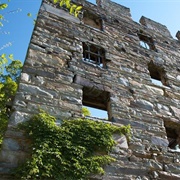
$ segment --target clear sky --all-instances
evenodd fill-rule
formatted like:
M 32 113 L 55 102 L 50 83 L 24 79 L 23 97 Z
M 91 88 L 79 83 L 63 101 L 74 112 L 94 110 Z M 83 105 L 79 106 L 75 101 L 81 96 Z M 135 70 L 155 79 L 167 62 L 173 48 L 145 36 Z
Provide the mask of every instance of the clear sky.
M 30 12 L 33 16 L 35 18 L 42 0 L 12 0 L 9 2 L 9 6 L 6 10 L 1 10 L 0 13 L 4 15 L 5 19 L 3 22 L 4 26 L 0 28 L 0 54 L 14 54 L 14 58 L 20 60 L 24 62 L 25 57 L 32 32 L 34 26 L 33 23 L 33 19 L 29 18 L 26 14 Z M 139 22 L 139 20 L 142 15 L 160 23 L 167 26 L 171 33 L 174 38 L 177 31 L 180 30 L 180 0 L 113 0 L 117 3 L 127 7 L 131 9 L 131 13 L 133 21 Z M 8 0 L 0 0 L 0 3 L 4 3 Z M 95 3 L 95 0 L 89 0 L 90 2 Z M 11 42 L 13 45 L 9 46 Z M 6 45 L 10 47 L 5 47 Z

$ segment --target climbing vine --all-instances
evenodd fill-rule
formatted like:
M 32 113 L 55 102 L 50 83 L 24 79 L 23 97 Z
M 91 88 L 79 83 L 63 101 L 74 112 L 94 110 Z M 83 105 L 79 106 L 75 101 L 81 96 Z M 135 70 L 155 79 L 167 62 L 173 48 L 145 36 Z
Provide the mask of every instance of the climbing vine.
M 79 6 L 71 2 L 71 0 L 53 0 L 54 5 L 55 4 L 59 3 L 60 8 L 61 7 L 64 7 L 69 10 L 70 14 L 75 15 L 73 16 L 78 17 L 78 15 L 81 11 L 82 10 L 82 6 Z
M 22 128 L 26 131 L 29 137 L 32 141 L 32 154 L 30 159 L 17 170 L 18 177 L 22 179 L 31 179 L 35 180 L 37 179 L 76 180 L 87 179 L 90 174 L 104 174 L 103 165 L 104 165 L 116 160 L 108 154 L 116 143 L 113 139 L 113 133 L 118 132 L 122 134 L 129 135 L 130 133 L 130 126 L 125 126 L 119 127 L 105 123 L 101 122 L 97 122 L 90 120 L 84 119 L 66 120 L 59 126 L 56 125 L 56 121 L 54 117 L 44 112 L 41 112 L 33 117 L 31 120 L 20 126 Z

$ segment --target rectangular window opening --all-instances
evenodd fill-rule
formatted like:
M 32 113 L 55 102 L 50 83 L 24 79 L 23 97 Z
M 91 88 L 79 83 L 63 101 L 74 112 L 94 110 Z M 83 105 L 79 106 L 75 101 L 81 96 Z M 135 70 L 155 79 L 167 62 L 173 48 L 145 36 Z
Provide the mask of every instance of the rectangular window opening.
M 93 117 L 91 118 L 95 117 L 95 118 L 108 120 L 108 112 L 106 110 L 102 110 L 97 108 L 95 108 L 88 106 L 83 106 L 83 107 L 88 109 L 90 113 L 89 115 L 85 115 L 85 117 Z
M 179 136 L 180 138 L 179 130 L 177 124 L 174 123 L 170 121 L 164 121 L 165 128 L 166 130 L 167 138 L 169 142 L 169 143 L 168 147 L 173 150 L 176 151 L 180 152 L 180 140 Z
M 106 68 L 105 53 L 104 49 L 101 48 L 91 44 L 87 43 L 83 43 L 83 61 L 87 62 L 88 63 L 93 64 L 102 68 Z
M 85 10 L 83 14 L 83 20 L 84 24 L 88 25 L 99 30 L 100 30 L 104 29 L 102 27 L 102 19 L 91 12 L 87 10 Z
M 142 33 L 138 33 L 138 36 L 140 40 L 140 46 L 144 48 L 149 50 L 153 50 L 156 51 L 156 49 L 152 38 Z
M 163 86 L 163 85 L 165 86 L 169 85 L 167 83 L 167 81 L 165 77 L 165 72 L 163 68 L 155 65 L 152 60 L 148 65 L 148 69 L 150 74 L 152 83 L 156 85 Z
M 95 118 L 99 118 L 104 120 L 108 120 L 111 119 L 110 106 L 110 100 L 109 96 L 110 96 L 109 92 L 104 91 L 96 89 L 92 87 L 83 87 L 83 98 L 82 103 L 84 108 L 85 107 L 90 110 L 91 114 L 90 116 Z
M 140 41 L 140 46 L 146 49 L 150 49 L 149 45 L 145 42 L 144 41 Z

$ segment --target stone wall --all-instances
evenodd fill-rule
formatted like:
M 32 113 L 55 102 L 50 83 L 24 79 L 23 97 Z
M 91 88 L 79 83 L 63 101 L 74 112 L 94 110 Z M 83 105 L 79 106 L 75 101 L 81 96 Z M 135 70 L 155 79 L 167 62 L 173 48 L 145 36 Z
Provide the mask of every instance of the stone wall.
M 16 166 L 21 163 L 29 156 L 28 143 L 22 132 L 17 129 L 18 123 L 28 120 L 34 114 L 38 112 L 39 108 L 43 109 L 56 117 L 58 121 L 69 118 L 82 117 L 81 109 L 84 101 L 93 105 L 92 99 L 96 99 L 94 106 L 101 109 L 105 108 L 108 112 L 108 122 L 126 125 L 129 124 L 132 126 L 132 137 L 127 146 L 123 146 L 120 140 L 118 145 L 113 150 L 112 154 L 118 161 L 106 167 L 105 166 L 106 174 L 101 177 L 94 177 L 94 179 L 109 179 L 113 180 L 122 179 L 134 179 L 138 180 L 157 179 L 180 179 L 180 150 L 177 145 L 180 144 L 180 50 L 180 41 L 173 39 L 170 33 L 166 27 L 143 16 L 138 24 L 131 19 L 130 10 L 125 7 L 108 0 L 97 0 L 97 6 L 88 2 L 83 2 L 85 13 L 94 14 L 89 21 L 84 22 L 72 16 L 66 11 L 55 5 L 51 4 L 48 0 L 44 0 L 40 9 L 29 47 L 26 60 L 24 64 L 18 91 L 15 98 L 13 106 L 13 110 L 5 137 L 1 155 L 1 171 L 7 170 Z M 94 48 L 102 50 L 105 54 L 102 55 L 105 65 L 101 66 L 95 64 L 96 61 L 92 53 L 93 59 L 89 62 L 84 58 L 84 44 L 90 44 L 95 53 Z M 163 85 L 155 84 L 151 81 L 153 79 L 162 80 Z M 140 47 L 140 39 L 143 43 L 148 44 L 149 48 Z M 101 22 L 100 30 L 94 27 L 94 25 Z M 171 141 L 175 144 L 170 145 Z

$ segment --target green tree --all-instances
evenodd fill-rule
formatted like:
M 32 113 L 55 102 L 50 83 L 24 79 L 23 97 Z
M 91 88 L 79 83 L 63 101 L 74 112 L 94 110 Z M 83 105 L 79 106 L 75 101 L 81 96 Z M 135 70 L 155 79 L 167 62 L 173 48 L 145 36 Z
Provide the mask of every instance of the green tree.
M 20 74 L 22 66 L 22 65 L 21 61 L 17 60 L 14 60 L 13 55 L 9 55 L 8 58 L 5 54 L 1 54 L 3 55 L 0 55 L 0 145 L 2 142 L 2 140 L 5 129 L 6 129 L 9 116 L 9 112 L 12 100 L 17 90 L 17 86 L 18 78 Z
M 8 7 L 8 4 L 6 3 L 1 3 L 1 0 L 0 2 L 0 10 L 3 10 Z M 1 13 L 0 16 L 0 26 L 3 26 L 2 19 L 3 21 L 4 17 Z
M 11 104 L 14 96 L 17 90 L 17 86 L 18 78 L 19 78 L 22 66 L 22 64 L 20 60 L 15 60 L 12 54 L 11 53 L 8 57 L 6 54 L 0 54 L 0 146 L 2 143 L 3 135 L 6 129 L 9 117 Z M 0 1 L 0 26 L 3 26 L 4 15 L 1 12 L 8 7 L 8 4 L 9 0 L 7 0 L 6 3 Z

